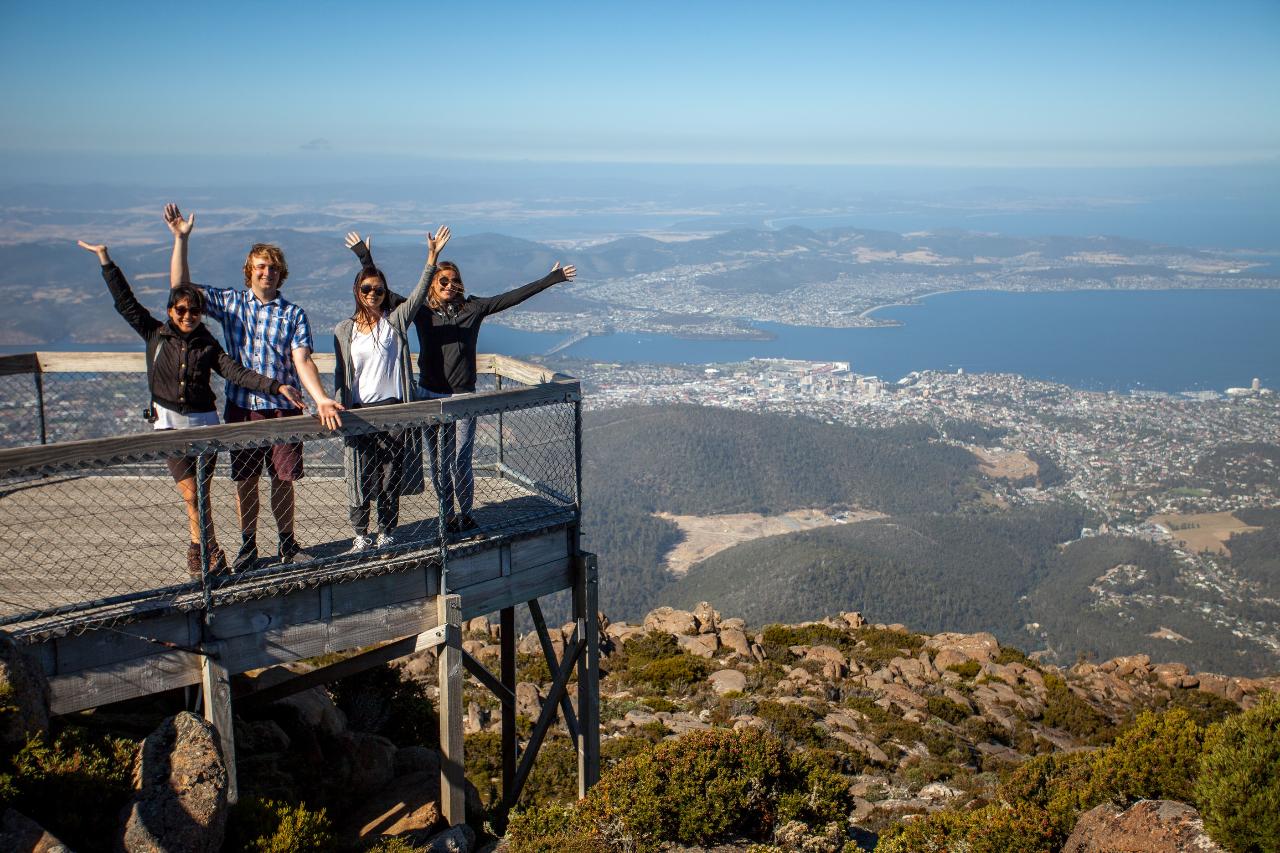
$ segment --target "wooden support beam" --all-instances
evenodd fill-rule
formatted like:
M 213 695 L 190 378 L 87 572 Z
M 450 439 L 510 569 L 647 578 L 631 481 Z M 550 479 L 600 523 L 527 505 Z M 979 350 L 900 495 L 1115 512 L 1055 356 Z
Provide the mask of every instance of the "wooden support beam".
M 588 791 L 599 780 L 600 750 L 599 709 L 599 629 L 598 606 L 598 572 L 596 554 L 582 553 L 575 558 L 577 574 L 573 594 L 575 615 L 578 619 L 580 636 L 584 637 L 586 644 L 585 650 L 578 662 L 578 679 L 577 706 L 580 736 L 578 740 L 579 798 L 585 797 Z
M 201 658 L 204 718 L 214 727 L 218 737 L 220 749 L 228 775 L 227 803 L 235 804 L 238 798 L 234 737 L 234 727 L 229 673 L 218 657 L 221 647 L 221 643 L 209 643 L 205 648 L 208 653 Z
M 508 690 L 498 678 L 494 676 L 478 661 L 471 655 L 464 650 L 461 654 L 464 667 L 471 674 L 498 699 L 504 706 L 509 705 L 515 706 L 515 695 L 512 690 Z
M 550 640 L 544 617 L 537 599 L 532 599 L 528 603 L 531 615 L 548 667 L 548 671 L 554 673 L 559 669 L 561 664 L 556 656 Z M 567 695 L 562 698 L 560 705 L 570 737 L 574 740 L 576 747 L 579 734 L 577 719 Z
M 438 654 L 440 748 L 441 752 L 441 812 L 449 826 L 455 826 L 465 821 L 465 777 L 463 747 L 463 670 L 461 646 L 461 597 L 455 594 L 437 596 L 438 623 L 446 628 L 447 641 Z
M 518 756 L 518 744 L 515 706 L 503 705 L 501 720 L 502 774 L 503 807 L 500 811 L 501 830 L 505 830 L 506 814 L 505 804 L 510 800 L 514 785 Z M 504 686 L 514 694 L 517 676 L 515 625 L 515 607 L 507 607 L 500 610 L 500 659 L 501 679 Z
M 515 775 L 512 787 L 504 804 L 505 808 L 509 809 L 515 806 L 542 743 L 556 715 L 556 708 L 559 702 L 566 694 L 568 678 L 578 658 L 585 648 L 585 639 L 579 637 L 575 630 L 571 648 L 567 645 L 565 661 L 555 675 L 551 689 L 542 705 L 541 711 L 524 752 Z
M 267 704 L 300 692 L 357 674 L 371 668 L 445 643 L 446 626 L 439 626 L 428 631 L 378 646 L 324 667 L 300 674 L 284 682 L 256 689 L 250 684 L 238 684 L 234 699 L 243 706 Z

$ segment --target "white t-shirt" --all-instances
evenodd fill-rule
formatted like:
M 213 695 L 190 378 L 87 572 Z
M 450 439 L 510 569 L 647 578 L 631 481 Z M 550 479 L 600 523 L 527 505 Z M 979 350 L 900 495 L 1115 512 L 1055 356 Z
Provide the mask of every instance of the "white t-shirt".
M 401 397 L 399 378 L 399 347 L 394 331 L 384 316 L 368 334 L 353 330 L 350 347 L 354 374 L 351 384 L 354 405 L 363 405 Z

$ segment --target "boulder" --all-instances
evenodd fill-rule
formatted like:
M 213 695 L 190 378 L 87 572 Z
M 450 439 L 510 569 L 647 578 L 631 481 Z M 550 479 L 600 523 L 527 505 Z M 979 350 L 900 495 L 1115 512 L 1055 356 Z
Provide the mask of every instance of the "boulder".
M 542 645 L 537 631 L 523 635 L 519 640 L 517 644 L 517 652 L 521 654 L 532 655 L 542 655 Z
M 440 769 L 440 755 L 437 750 L 422 746 L 404 746 L 396 750 L 393 766 L 396 776 L 401 776 L 416 772 L 428 772 L 438 774 Z
M 751 658 L 751 645 L 744 631 L 740 629 L 725 627 L 719 633 L 719 639 L 722 646 L 744 658 Z
M 840 612 L 839 617 L 850 629 L 857 629 L 862 627 L 866 624 L 864 618 L 860 612 L 852 611 L 854 612 Z
M 623 646 L 625 642 L 631 639 L 644 636 L 646 632 L 643 627 L 631 625 L 624 622 L 610 624 L 606 630 L 606 636 L 611 640 L 619 647 Z
M 693 614 L 698 623 L 698 629 L 700 633 L 715 633 L 719 630 L 720 618 L 720 614 L 713 609 L 709 603 L 704 601 L 695 606 Z
M 944 632 L 928 639 L 925 644 L 925 649 L 934 653 L 933 665 L 939 670 L 945 670 L 950 666 L 972 660 L 982 663 L 993 661 L 999 652 L 999 645 L 994 635 L 986 632 L 971 634 Z
M 434 771 L 418 771 L 398 777 L 380 791 L 364 800 L 346 819 L 338 834 L 350 844 L 360 840 L 369 841 L 384 835 L 399 835 L 412 832 L 432 832 L 439 828 L 443 820 L 440 808 L 440 776 L 438 768 Z
M 542 698 L 537 685 L 529 682 L 519 682 L 516 686 L 516 715 L 523 715 L 533 720 L 537 719 L 541 711 Z
M 0 631 L 0 697 L 0 744 L 16 750 L 26 743 L 28 734 L 47 732 L 49 727 L 49 686 L 42 670 L 8 634 Z
M 465 824 L 461 824 L 433 835 L 425 832 L 415 832 L 404 835 L 402 839 L 411 844 L 417 853 L 471 853 L 475 844 L 475 832 Z
M 19 851 L 26 853 L 72 853 L 72 851 L 58 839 L 33 820 L 10 807 L 0 814 L 0 850 Z
M 721 619 L 719 624 L 722 631 L 726 629 L 745 631 L 746 623 L 744 619 L 737 617 L 732 617 L 727 619 Z
M 935 782 L 923 786 L 918 793 L 918 797 L 932 801 L 948 801 L 957 800 L 966 796 L 964 791 L 944 784 L 940 782 Z
M 1175 853 L 1179 851 L 1200 851 L 1204 853 L 1225 853 L 1224 849 L 1206 835 L 1200 815 L 1195 808 L 1179 802 L 1164 800 L 1143 800 L 1123 811 L 1109 802 L 1099 806 L 1081 816 L 1063 848 L 1063 853 Z
M 128 806 L 122 846 L 129 853 L 215 853 L 222 848 L 226 824 L 228 775 L 218 747 L 215 730 L 204 720 L 188 712 L 183 712 L 165 721 L 145 739 L 135 762 L 133 776 L 135 792 Z
M 688 611 L 674 609 L 668 606 L 664 606 L 655 609 L 646 615 L 643 624 L 646 631 L 660 631 L 678 636 L 683 635 L 694 635 L 700 632 L 698 621 L 694 614 Z
M 347 729 L 347 721 L 344 713 L 336 707 L 329 695 L 323 688 L 315 687 L 279 700 L 275 703 L 293 709 L 302 723 L 328 736 L 336 737 Z
M 719 647 L 719 642 L 715 633 L 701 634 L 695 636 L 677 635 L 676 639 L 681 648 L 693 655 L 708 659 L 713 658 Z
M 339 753 L 336 759 L 345 770 L 346 786 L 353 793 L 365 793 L 377 791 L 391 781 L 394 775 L 394 766 L 397 747 L 385 737 L 364 732 L 345 732 L 334 741 Z
M 713 673 L 707 679 L 716 693 L 721 695 L 731 692 L 741 692 L 745 690 L 747 682 L 746 675 L 738 670 L 724 669 Z

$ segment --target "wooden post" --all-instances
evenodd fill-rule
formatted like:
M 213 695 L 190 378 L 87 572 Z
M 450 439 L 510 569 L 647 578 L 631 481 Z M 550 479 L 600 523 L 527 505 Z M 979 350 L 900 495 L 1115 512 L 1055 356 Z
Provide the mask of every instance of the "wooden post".
M 580 553 L 575 558 L 574 614 L 586 643 L 584 653 L 577 662 L 578 674 L 577 712 L 579 733 L 578 743 L 579 798 L 585 797 L 589 789 L 595 785 L 599 777 L 600 742 L 599 727 L 599 661 L 598 575 L 596 554 Z
M 515 704 L 502 706 L 501 729 L 502 764 L 502 787 L 504 804 L 508 799 L 515 779 L 518 755 L 518 746 Z M 500 612 L 500 656 L 501 680 L 505 688 L 514 693 L 517 678 L 515 624 L 515 607 L 505 607 Z M 501 819 L 505 824 L 505 813 Z
M 204 649 L 208 653 L 201 656 L 204 717 L 214 728 L 218 735 L 221 752 L 227 770 L 228 780 L 227 800 L 230 805 L 238 802 L 238 790 L 235 755 L 234 730 L 229 673 L 218 657 L 222 649 L 222 643 L 205 643 Z
M 455 826 L 465 821 L 465 777 L 463 747 L 463 666 L 461 654 L 461 597 L 457 595 L 439 595 L 437 599 L 439 625 L 446 626 L 446 643 L 438 648 L 439 714 L 441 758 L 441 811 L 449 826 Z

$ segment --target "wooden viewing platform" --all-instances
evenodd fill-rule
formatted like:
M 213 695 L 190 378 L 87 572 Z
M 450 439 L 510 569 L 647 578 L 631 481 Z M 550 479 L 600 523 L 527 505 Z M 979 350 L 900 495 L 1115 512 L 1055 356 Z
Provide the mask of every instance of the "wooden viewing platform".
M 515 803 L 543 739 L 560 716 L 578 747 L 580 794 L 599 776 L 596 559 L 580 550 L 581 405 L 578 381 L 504 356 L 479 356 L 478 369 L 492 376 L 496 390 L 346 413 L 340 434 L 327 432 L 311 417 L 0 448 L 0 627 L 29 649 L 49 679 L 55 715 L 199 684 L 206 716 L 217 728 L 234 785 L 232 702 L 272 700 L 427 648 L 436 648 L 439 665 L 443 813 L 451 824 L 463 820 L 462 679 L 468 673 L 498 697 L 502 710 L 504 812 Z M 186 515 L 162 463 L 167 458 L 262 446 L 285 440 L 305 443 L 307 474 L 297 485 L 296 530 L 313 559 L 287 565 L 269 564 L 240 576 L 189 580 L 185 565 Z M 396 546 L 352 555 L 341 453 L 343 437 L 387 429 L 412 430 L 477 417 L 475 517 L 481 528 L 473 538 L 441 537 L 443 512 L 429 481 L 423 494 L 403 498 Z M 0 377 L 31 375 L 41 438 L 46 432 L 44 397 L 50 383 L 92 382 L 143 369 L 142 354 L 40 353 L 0 358 Z M 521 747 L 515 732 L 515 606 L 528 606 L 554 681 L 529 740 Z M 461 625 L 467 619 L 497 612 L 501 639 L 500 672 L 491 673 L 461 649 Z M 355 652 L 338 663 L 250 693 L 232 677 L 252 670 L 338 652 Z M 572 590 L 575 633 L 558 658 L 537 600 L 560 590 Z M 217 531 L 233 544 L 237 527 L 225 453 L 208 497 Z M 273 522 L 265 500 L 258 535 L 264 556 L 273 552 Z M 570 702 L 566 687 L 576 669 L 577 701 Z

